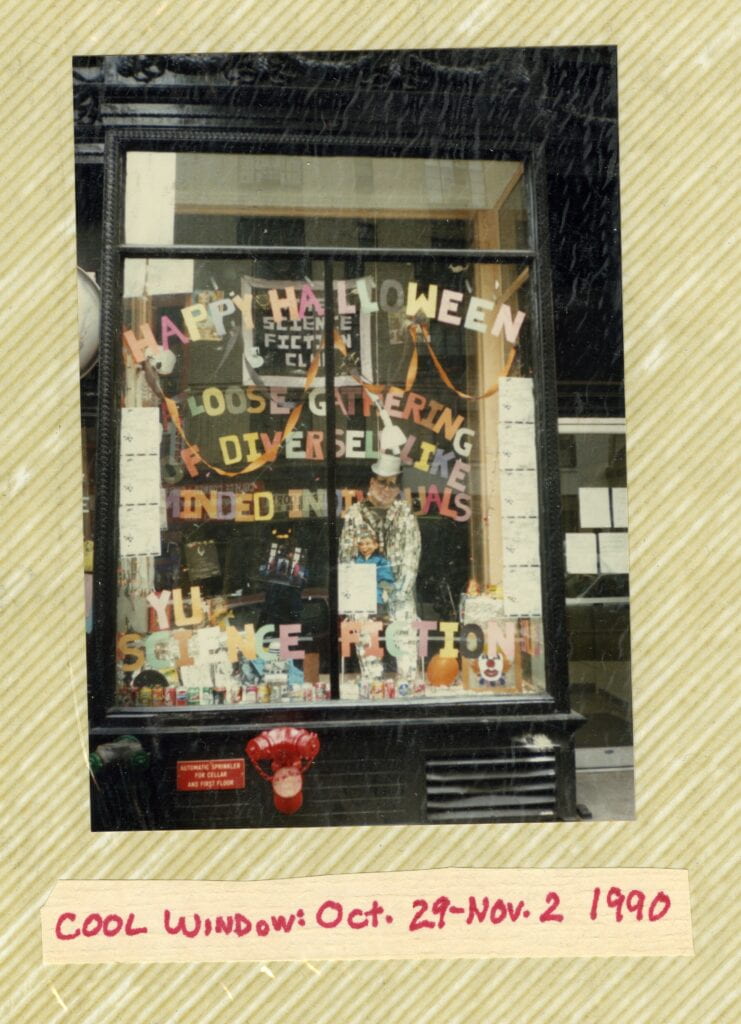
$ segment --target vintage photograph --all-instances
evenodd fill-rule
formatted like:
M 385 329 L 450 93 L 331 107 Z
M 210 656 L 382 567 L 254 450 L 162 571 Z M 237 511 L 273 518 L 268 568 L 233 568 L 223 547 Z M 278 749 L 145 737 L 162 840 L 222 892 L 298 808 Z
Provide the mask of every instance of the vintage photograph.
M 87 56 L 73 60 L 90 755 L 91 827 L 95 831 L 618 820 L 634 817 L 628 528 L 622 340 L 617 53 L 613 47 Z

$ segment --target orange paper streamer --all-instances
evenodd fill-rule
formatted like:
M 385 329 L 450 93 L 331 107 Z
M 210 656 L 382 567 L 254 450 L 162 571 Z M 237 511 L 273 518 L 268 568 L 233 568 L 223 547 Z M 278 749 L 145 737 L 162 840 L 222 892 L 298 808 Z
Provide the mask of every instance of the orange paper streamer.
M 499 379 L 481 395 L 471 395 L 460 390 L 454 385 L 438 358 L 432 346 L 428 326 L 423 324 L 419 326 L 420 331 L 430 357 L 443 383 L 458 396 L 468 401 L 479 401 L 490 397 L 499 390 Z M 499 374 L 499 378 L 505 377 L 509 375 L 517 353 L 517 346 L 513 345 L 504 367 Z M 416 333 L 417 325 L 410 325 L 409 330 L 414 347 L 414 353 L 416 356 L 417 337 Z
M 460 390 L 455 386 L 432 348 L 428 325 L 413 325 L 409 326 L 412 350 L 403 387 L 394 384 L 387 389 L 392 393 L 403 394 L 410 392 L 416 380 L 419 364 L 418 341 L 418 329 L 422 337 L 434 366 L 446 387 L 465 400 L 477 401 L 490 397 L 498 391 L 499 380 L 481 395 L 470 395 Z M 254 472 L 276 458 L 279 451 L 298 423 L 304 406 L 304 398 L 292 410 L 287 420 L 280 444 L 264 453 L 238 470 L 228 470 L 214 465 L 201 457 L 200 462 L 222 477 L 232 478 Z M 167 410 L 178 432 L 188 447 L 192 447 L 184 429 L 178 408 L 174 400 L 163 396 Z M 324 339 L 317 349 L 307 372 L 303 387 L 304 394 L 308 391 L 316 378 L 325 344 Z M 359 374 L 349 369 L 349 375 L 370 394 L 381 395 L 386 390 L 383 386 L 364 381 Z M 348 350 L 339 332 L 334 330 L 334 348 L 347 358 Z M 500 378 L 508 376 L 517 353 L 517 347 L 513 346 L 503 370 L 499 374 Z

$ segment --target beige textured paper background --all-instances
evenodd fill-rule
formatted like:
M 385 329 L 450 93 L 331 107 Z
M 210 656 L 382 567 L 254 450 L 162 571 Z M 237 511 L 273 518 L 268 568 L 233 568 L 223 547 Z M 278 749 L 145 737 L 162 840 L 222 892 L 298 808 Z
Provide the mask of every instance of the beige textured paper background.
M 731 346 L 731 323 L 736 319 L 738 250 L 733 251 L 735 130 L 739 117 L 730 1 L 462 2 L 307 0 L 303 2 L 61 0 L 24 5 L 2 0 L 2 332 L 2 686 L 5 882 L 3 890 L 7 942 L 0 1017 L 3 1021 L 144 1024 L 355 1021 L 514 1022 L 733 1022 L 731 966 L 738 925 L 732 914 L 731 873 L 738 841 L 731 791 L 738 744 L 730 721 L 736 660 L 730 645 L 738 539 L 732 432 L 739 360 Z M 74 53 L 333 48 L 557 45 L 610 43 L 619 45 L 621 159 L 637 765 L 637 822 L 251 832 L 90 835 L 84 743 L 85 720 L 70 59 Z M 460 866 L 647 866 L 687 868 L 690 876 L 696 954 L 695 959 L 316 963 L 257 965 L 132 965 L 41 967 L 39 909 L 57 878 L 263 878 L 326 872 Z

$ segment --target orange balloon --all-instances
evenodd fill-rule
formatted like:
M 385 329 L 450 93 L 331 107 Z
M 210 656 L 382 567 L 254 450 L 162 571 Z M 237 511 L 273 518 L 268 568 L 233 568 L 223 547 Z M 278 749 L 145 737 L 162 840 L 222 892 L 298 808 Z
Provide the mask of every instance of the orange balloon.
M 430 660 L 427 666 L 426 673 L 429 683 L 434 686 L 447 686 L 454 682 L 459 672 L 459 663 L 457 658 L 445 658 L 436 653 Z

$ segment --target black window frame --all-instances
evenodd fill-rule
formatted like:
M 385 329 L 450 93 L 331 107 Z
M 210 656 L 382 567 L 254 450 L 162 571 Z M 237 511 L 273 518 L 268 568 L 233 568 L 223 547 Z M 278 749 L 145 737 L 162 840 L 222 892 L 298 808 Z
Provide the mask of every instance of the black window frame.
M 229 131 L 188 126 L 165 128 L 108 128 L 105 139 L 101 285 L 103 297 L 102 332 L 98 376 L 98 439 L 96 473 L 95 560 L 92 657 L 89 673 L 90 724 L 150 731 L 193 726 L 210 729 L 290 721 L 334 723 L 355 720 L 437 719 L 443 716 L 460 721 L 476 721 L 502 716 L 536 721 L 538 716 L 569 715 L 563 555 L 561 537 L 555 362 L 546 198 L 545 145 L 533 140 L 482 147 L 479 140 L 444 142 L 375 141 L 361 136 L 326 141 L 320 136 L 248 130 L 243 125 Z M 531 357 L 535 394 L 544 647 L 546 692 L 442 703 L 430 698 L 416 702 L 380 702 L 371 706 L 336 700 L 295 709 L 280 705 L 189 709 L 153 708 L 132 710 L 115 706 L 118 433 L 117 428 L 117 374 L 124 258 L 131 257 L 247 257 L 257 255 L 303 255 L 330 259 L 351 254 L 367 260 L 425 255 L 423 250 L 344 249 L 179 245 L 166 246 L 129 244 L 124 239 L 125 159 L 130 150 L 192 151 L 327 156 L 337 155 L 466 159 L 502 159 L 522 161 L 530 206 L 530 250 L 432 250 L 431 255 L 460 255 L 471 261 L 527 262 L 532 269 L 532 340 Z M 336 577 L 336 565 L 330 565 L 330 578 Z

